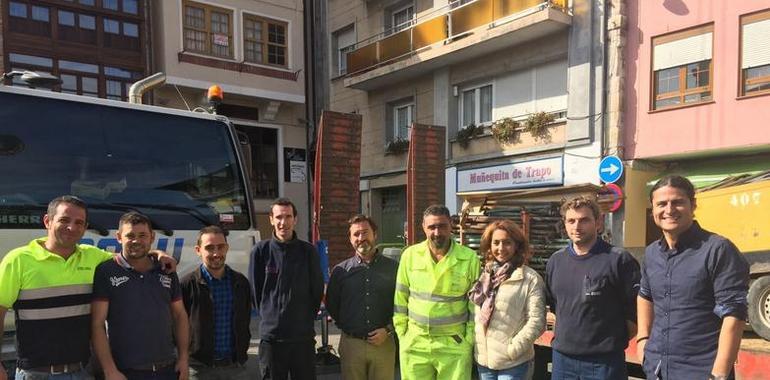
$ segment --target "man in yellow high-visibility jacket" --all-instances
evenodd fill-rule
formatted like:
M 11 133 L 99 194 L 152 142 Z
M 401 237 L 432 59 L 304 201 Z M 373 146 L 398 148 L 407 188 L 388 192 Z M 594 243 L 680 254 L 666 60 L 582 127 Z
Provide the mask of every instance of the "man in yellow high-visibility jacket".
M 425 241 L 406 248 L 401 257 L 397 276 L 393 323 L 400 342 L 400 367 L 402 380 L 422 380 L 471 379 L 472 353 L 474 331 L 473 304 L 468 301 L 467 293 L 480 273 L 480 263 L 474 251 L 452 241 L 449 209 L 441 205 L 434 205 L 427 208 L 423 215 L 422 226 L 427 237 Z

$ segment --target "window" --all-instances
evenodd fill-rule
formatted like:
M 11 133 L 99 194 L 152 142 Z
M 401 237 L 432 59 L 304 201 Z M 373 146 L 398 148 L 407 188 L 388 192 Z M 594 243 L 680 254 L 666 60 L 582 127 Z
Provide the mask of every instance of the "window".
M 387 127 L 386 130 L 386 141 L 392 141 L 398 139 L 409 139 L 409 130 L 415 119 L 415 107 L 412 98 L 409 98 L 388 104 L 388 116 L 386 120 Z
M 104 24 L 104 32 L 107 33 L 116 34 L 120 34 L 120 22 L 116 20 L 105 18 L 103 22 Z
M 138 14 L 138 0 L 102 0 L 102 6 L 103 8 L 115 11 L 120 11 L 131 14 Z
M 347 57 L 348 53 L 354 50 L 355 44 L 355 32 L 354 25 L 352 24 L 333 33 L 333 54 L 332 58 L 335 71 L 332 76 L 343 75 L 347 73 Z
M 202 4 L 190 2 L 185 2 L 184 9 L 184 23 L 183 21 L 184 46 L 185 50 L 219 57 L 232 58 L 233 56 L 232 41 L 233 37 L 232 26 L 232 13 L 231 11 Z
M 9 15 L 8 22 L 10 31 L 26 34 L 51 37 L 50 8 L 41 6 L 33 5 L 18 1 L 9 1 Z
M 129 86 L 143 76 L 142 72 L 117 67 L 103 66 L 91 63 L 66 60 L 54 60 L 50 58 L 20 54 L 10 53 L 9 59 L 14 70 L 28 70 L 54 74 L 62 80 L 62 84 L 55 90 L 67 93 L 96 97 L 105 97 L 118 100 L 126 100 Z M 26 83 L 13 81 L 14 85 L 26 86 Z
M 95 4 L 95 0 L 78 0 L 78 4 L 79 3 L 83 5 L 90 6 L 94 6 Z
M 713 68 L 712 55 L 713 24 L 693 29 L 653 38 L 653 89 L 652 110 L 708 101 L 712 99 Z
M 392 23 L 393 33 L 403 30 L 410 27 L 413 23 L 414 19 L 414 8 L 412 4 L 407 6 L 393 11 L 392 16 Z
M 284 22 L 273 20 L 252 15 L 244 14 L 244 59 L 248 62 L 281 66 L 287 67 L 287 32 L 288 24 Z
M 478 125 L 492 121 L 492 109 L 493 105 L 492 84 L 479 87 L 467 89 L 462 91 L 460 108 L 462 117 L 462 126 L 467 126 L 471 124 Z
M 27 18 L 27 5 L 23 3 L 15 2 L 14 3 L 13 1 L 9 3 L 10 11 L 10 16 L 14 17 Z
M 72 12 L 65 11 L 59 10 L 58 13 L 58 21 L 59 25 L 70 26 L 74 27 L 76 25 L 75 22 L 75 14 Z
M 58 20 L 58 27 L 57 38 L 61 40 L 77 42 L 95 45 L 97 41 L 96 28 L 96 20 L 94 16 L 79 14 L 70 11 L 58 10 L 57 14 Z
M 741 95 L 767 94 L 770 93 L 770 38 L 770 10 L 764 11 L 741 17 L 741 35 L 742 39 L 741 44 Z
M 116 20 L 105 18 L 103 19 L 104 29 L 104 46 L 112 48 L 120 49 L 139 50 L 140 45 L 139 38 L 139 28 L 138 24 L 127 22 L 123 22 Z

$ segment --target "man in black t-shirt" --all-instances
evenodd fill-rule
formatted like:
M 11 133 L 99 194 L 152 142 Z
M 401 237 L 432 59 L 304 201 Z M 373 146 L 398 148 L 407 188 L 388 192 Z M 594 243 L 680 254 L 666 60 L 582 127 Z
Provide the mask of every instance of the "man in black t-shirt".
M 188 380 L 188 367 L 189 327 L 177 274 L 164 274 L 157 262 L 148 255 L 154 236 L 149 218 L 133 211 L 121 216 L 117 236 L 123 251 L 112 260 L 104 262 L 97 267 L 94 276 L 92 311 L 92 342 L 94 351 L 105 373 L 105 379 L 127 379 Z M 105 326 L 105 320 L 109 327 L 109 338 Z
M 598 234 L 603 227 L 599 206 L 593 198 L 581 196 L 565 202 L 561 209 L 564 225 L 571 242 L 568 246 L 554 253 L 548 261 L 546 273 L 549 306 L 556 316 L 555 336 L 552 343 L 553 353 L 552 378 L 560 380 L 627 380 L 624 351 L 630 338 L 636 334 L 636 310 L 635 305 L 640 277 L 639 264 L 627 251 L 617 248 L 598 238 Z

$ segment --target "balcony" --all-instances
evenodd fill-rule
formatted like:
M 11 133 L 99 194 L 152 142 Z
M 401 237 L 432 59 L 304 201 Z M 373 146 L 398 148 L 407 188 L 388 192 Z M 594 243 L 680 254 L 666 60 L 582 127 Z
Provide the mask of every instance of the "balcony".
M 455 7 L 459 1 L 416 20 L 416 25 L 389 35 L 381 34 L 359 42 L 347 56 L 348 73 L 344 80 L 344 86 L 364 90 L 370 90 L 425 74 L 440 67 L 450 65 L 543 37 L 568 28 L 571 22 L 566 0 L 477 0 Z

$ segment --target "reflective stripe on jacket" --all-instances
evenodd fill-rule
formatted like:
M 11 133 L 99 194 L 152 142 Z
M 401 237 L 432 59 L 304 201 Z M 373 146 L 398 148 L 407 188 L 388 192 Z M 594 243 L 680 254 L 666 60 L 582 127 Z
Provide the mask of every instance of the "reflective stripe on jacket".
M 472 339 L 474 321 L 473 314 L 473 304 L 468 301 L 467 293 L 480 274 L 480 266 L 478 258 L 473 250 L 453 242 L 448 253 L 438 263 L 432 260 L 427 241 L 408 247 L 402 254 L 398 271 L 394 304 L 394 326 L 399 337 L 409 333 L 433 335 L 460 335 L 465 339 Z

